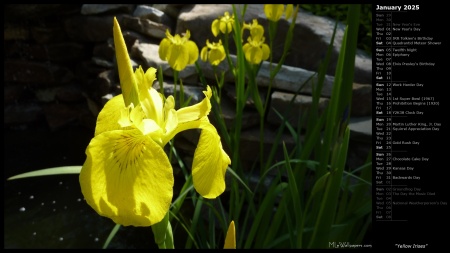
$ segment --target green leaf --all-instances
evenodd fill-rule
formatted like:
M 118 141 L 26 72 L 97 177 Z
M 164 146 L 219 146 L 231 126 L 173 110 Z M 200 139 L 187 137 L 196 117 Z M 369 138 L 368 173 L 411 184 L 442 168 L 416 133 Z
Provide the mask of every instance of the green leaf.
M 278 196 L 288 187 L 287 183 L 281 182 L 283 183 L 278 184 L 272 191 L 267 192 L 265 197 L 258 210 L 256 214 L 252 226 L 251 224 L 251 229 L 247 237 L 244 248 L 250 248 L 252 244 L 254 239 L 257 235 L 263 233 L 267 233 L 264 231 L 260 231 L 259 229 L 259 225 L 263 222 L 269 222 L 271 221 L 261 219 L 263 218 L 265 213 L 268 212 L 272 212 L 273 205 L 275 200 L 276 196 Z
M 116 224 L 112 230 L 111 231 L 109 235 L 102 248 L 102 249 L 106 249 L 109 245 L 111 241 L 114 237 L 118 231 L 121 226 L 120 224 Z
M 64 166 L 60 167 L 57 167 L 38 170 L 33 171 L 20 174 L 14 176 L 7 179 L 8 180 L 18 179 L 25 178 L 41 176 L 57 175 L 66 174 L 79 174 L 81 170 L 82 166 Z
M 227 167 L 228 172 L 230 172 L 232 176 L 234 176 L 244 187 L 252 196 L 253 194 L 253 193 L 250 189 L 245 183 L 237 174 L 234 170 L 229 167 Z
M 295 230 L 291 232 L 292 238 L 291 236 L 292 245 L 295 245 L 294 235 L 295 233 L 294 232 L 300 233 L 299 228 L 300 222 L 303 217 L 303 213 L 300 202 L 300 194 L 298 190 L 297 182 L 289 162 L 289 158 L 287 150 L 284 141 L 283 143 L 283 147 L 284 155 L 286 163 L 286 168 L 289 181 L 289 191 L 292 197 L 293 213 L 297 215 L 295 216 L 293 221 L 295 225 L 292 229 Z M 286 215 L 287 219 L 290 216 Z M 288 225 L 290 224 L 289 222 Z

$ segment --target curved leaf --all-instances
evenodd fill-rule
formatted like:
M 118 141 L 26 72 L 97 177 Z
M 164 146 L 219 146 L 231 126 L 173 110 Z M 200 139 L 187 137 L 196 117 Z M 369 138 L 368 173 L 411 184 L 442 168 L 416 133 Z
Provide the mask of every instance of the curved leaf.
M 65 174 L 79 174 L 81 170 L 82 166 L 64 166 L 60 167 L 57 167 L 38 170 L 28 172 L 16 175 L 9 178 L 6 180 L 11 180 L 16 179 L 33 177 L 40 176 L 56 175 Z

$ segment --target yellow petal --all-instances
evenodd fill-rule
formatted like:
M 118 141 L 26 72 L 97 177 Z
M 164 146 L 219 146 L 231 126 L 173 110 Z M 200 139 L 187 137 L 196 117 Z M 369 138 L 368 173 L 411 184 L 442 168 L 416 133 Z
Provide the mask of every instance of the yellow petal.
M 283 13 L 284 9 L 284 5 L 282 4 L 265 4 L 264 7 L 264 11 L 268 19 L 274 21 L 278 21 L 281 17 Z
M 220 31 L 224 34 L 228 34 L 228 26 L 226 22 L 220 22 L 219 27 L 220 25 Z
M 169 48 L 171 44 L 169 40 L 167 38 L 163 38 L 159 46 L 158 53 L 161 60 L 166 61 L 167 61 L 168 56 Z
M 122 35 L 120 27 L 116 18 L 114 17 L 113 33 L 114 37 L 114 41 L 116 57 L 118 68 L 120 83 L 125 104 L 127 106 L 131 103 L 137 105 L 139 101 L 138 90 L 137 84 L 134 76 L 126 45 Z
M 184 107 L 176 111 L 174 115 L 168 115 L 166 125 L 166 132 L 162 140 L 162 146 L 164 146 L 178 133 L 185 130 L 191 129 L 202 128 L 205 124 L 208 125 L 210 124 L 207 116 L 211 110 L 211 106 L 210 99 L 212 95 L 212 89 L 207 85 L 207 90 L 203 92 L 206 96 L 201 102 L 191 106 Z
M 142 135 L 138 129 L 131 130 L 119 130 L 104 132 L 93 138 L 86 150 L 87 159 L 81 170 L 79 177 L 82 192 L 88 204 L 99 214 L 112 219 L 116 223 L 125 226 L 131 225 L 136 226 L 150 226 L 162 220 L 169 209 L 172 200 L 174 179 L 171 165 L 163 149 L 148 136 Z
M 144 135 L 145 135 L 157 132 L 156 135 L 157 136 L 161 136 L 162 134 L 162 130 L 159 125 L 157 125 L 155 121 L 151 119 L 144 119 L 143 118 L 142 123 L 139 128 Z
M 258 64 L 260 63 L 262 59 L 263 53 L 261 49 L 257 47 L 249 46 L 251 47 L 247 47 L 247 50 L 243 53 L 245 53 L 245 57 L 247 61 L 253 64 Z
M 121 109 L 121 117 L 118 122 L 121 127 L 123 128 L 127 127 L 132 126 L 133 123 L 132 122 L 130 118 L 130 112 L 134 107 L 133 103 L 132 105 L 131 103 L 129 107 L 125 107 Z
M 285 14 L 285 18 L 288 19 L 292 16 L 293 10 L 293 4 L 287 4 Z
M 155 77 L 156 69 L 150 67 L 145 74 L 141 66 L 136 69 L 135 75 L 136 79 L 139 85 L 139 89 L 140 101 L 142 108 L 145 113 L 146 117 L 154 120 L 157 124 L 162 125 L 163 115 L 162 116 L 163 110 L 162 112 L 163 103 L 161 98 L 158 92 L 153 88 L 152 89 L 153 82 L 156 78 Z
M 192 167 L 192 171 L 194 187 L 199 194 L 206 198 L 215 198 L 221 194 L 222 194 L 225 189 L 225 174 L 227 167 L 232 163 L 228 155 L 224 150 L 219 136 L 215 127 L 211 124 L 206 115 L 204 117 L 198 120 L 179 123 L 171 135 L 165 136 L 163 143 L 163 145 L 173 138 L 175 134 L 185 130 L 198 128 L 202 129 L 196 150 L 195 151 Z
M 195 42 L 191 41 L 187 41 L 185 44 L 186 49 L 187 48 L 189 56 L 188 64 L 193 64 L 197 61 L 199 54 L 199 50 Z
M 226 55 L 224 50 L 223 47 L 218 47 L 211 50 L 209 56 L 209 61 L 212 65 L 217 66 L 222 61 L 225 59 Z
M 209 114 L 211 107 L 210 99 L 212 95 L 211 87 L 207 86 L 207 90 L 203 92 L 205 94 L 205 98 L 200 102 L 194 105 L 181 108 L 181 109 L 177 110 L 177 114 L 178 122 L 180 123 L 197 120 Z
M 162 130 L 160 126 L 152 119 L 146 118 L 144 111 L 143 111 L 141 106 L 140 105 L 131 110 L 130 117 L 130 118 L 134 125 L 140 130 L 143 135 L 145 135 L 159 131 L 159 135 L 162 135 Z
M 202 48 L 200 55 L 201 59 L 206 62 L 208 59 L 208 46 L 207 48 L 206 46 Z
M 232 32 L 233 28 L 233 22 L 227 22 L 227 29 L 226 27 L 227 31 L 228 34 Z
M 95 136 L 100 134 L 106 131 L 117 130 L 122 128 L 119 122 L 122 116 L 122 112 L 125 108 L 124 100 L 121 94 L 114 97 L 107 102 L 102 109 L 97 117 L 97 121 L 95 131 Z
M 159 125 L 162 125 L 163 119 L 163 100 L 160 94 L 156 89 L 152 88 L 151 87 L 148 91 L 148 94 L 149 92 L 151 98 L 150 101 L 150 105 L 153 110 L 152 114 L 149 115 L 149 118 L 151 118 L 155 120 Z
M 224 245 L 224 249 L 236 249 L 236 241 L 235 230 L 235 226 L 234 221 L 231 221 L 231 222 L 227 231 L 227 232 Z
M 197 192 L 205 198 L 216 198 L 225 191 L 225 176 L 226 170 L 231 161 L 227 153 L 223 150 L 219 135 L 218 135 L 217 131 L 213 125 L 209 123 L 202 126 L 201 134 L 199 140 L 194 156 L 192 167 L 193 184 Z
M 165 113 L 165 123 L 164 128 L 167 135 L 174 131 L 178 124 L 177 112 L 174 108 L 175 104 L 174 97 L 171 95 L 166 99 L 164 107 Z
M 156 69 L 152 67 L 149 67 L 145 73 L 145 78 L 146 84 L 149 86 L 146 86 L 147 88 L 148 89 L 154 86 L 153 85 L 153 84 L 156 79 Z
M 269 58 L 270 54 L 270 49 L 268 45 L 266 44 L 262 44 L 262 50 L 263 54 L 262 56 L 262 60 L 267 60 Z
M 217 19 L 215 19 L 212 23 L 211 29 L 214 36 L 217 37 L 217 36 L 220 32 L 220 21 Z
M 252 46 L 251 47 L 250 43 L 247 43 L 243 45 L 243 51 L 246 57 L 246 59 L 248 58 L 247 53 L 251 48 Z
M 259 25 L 256 21 L 256 25 L 253 25 L 250 30 L 252 40 L 255 41 L 259 41 L 263 40 L 264 30 L 263 26 Z
M 168 60 L 170 66 L 175 70 L 180 71 L 184 69 L 188 63 L 189 61 L 189 55 L 188 48 L 184 45 L 178 45 L 172 44 L 169 49 L 170 53 L 168 53 L 169 57 Z

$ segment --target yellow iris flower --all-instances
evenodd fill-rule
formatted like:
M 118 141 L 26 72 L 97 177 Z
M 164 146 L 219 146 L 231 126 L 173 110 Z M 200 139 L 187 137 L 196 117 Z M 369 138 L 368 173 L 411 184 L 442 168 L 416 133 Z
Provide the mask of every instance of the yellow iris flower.
M 216 42 L 210 43 L 208 39 L 206 42 L 206 46 L 202 48 L 200 55 L 202 60 L 205 61 L 209 61 L 211 65 L 215 66 L 219 65 L 221 61 L 223 61 L 226 57 L 225 49 L 224 48 L 220 39 L 219 42 L 215 43 Z
M 284 11 L 284 4 L 265 4 L 264 6 L 264 10 L 265 14 L 269 20 L 274 21 L 278 21 L 281 17 Z
M 191 31 L 187 30 L 185 36 L 181 37 L 181 36 L 177 34 L 173 37 L 168 30 L 166 30 L 166 38 L 163 39 L 160 44 L 158 53 L 160 58 L 165 61 L 168 61 L 169 64 L 174 70 L 179 71 L 183 70 L 188 64 L 193 64 L 198 58 L 199 52 L 198 48 L 194 41 L 189 40 Z
M 234 21 L 234 15 L 230 15 L 229 12 L 225 12 L 223 16 L 221 16 L 217 19 L 215 19 L 212 23 L 211 29 L 214 36 L 216 37 L 219 33 L 228 34 L 232 32 L 233 31 Z
M 294 7 L 293 4 L 288 4 L 286 5 L 285 18 L 288 19 L 292 16 L 294 11 Z
M 243 47 L 244 54 L 247 61 L 253 64 L 258 64 L 262 61 L 268 59 L 270 55 L 270 49 L 268 45 L 264 43 L 266 38 L 263 36 L 264 32 L 264 28 L 258 23 L 256 19 L 254 19 L 252 24 L 244 24 L 243 29 L 250 29 L 250 35 L 248 38 L 247 42 Z
M 99 214 L 112 219 L 117 225 L 150 226 L 161 221 L 169 210 L 173 195 L 174 176 L 170 162 L 163 148 L 177 133 L 184 130 L 198 128 L 202 129 L 198 144 L 194 154 L 192 167 L 193 183 L 197 192 L 206 198 L 215 198 L 225 191 L 225 172 L 231 161 L 223 149 L 220 138 L 214 126 L 209 121 L 207 117 L 211 108 L 210 99 L 212 89 L 208 86 L 203 100 L 197 104 L 176 110 L 173 96 L 165 97 L 152 87 L 155 77 L 156 69 L 150 67 L 145 73 L 141 66 L 133 73 L 126 47 L 118 22 L 114 17 L 113 34 L 122 93 L 109 100 L 98 115 L 95 133 L 86 150 L 87 158 L 81 170 L 79 178 L 82 193 L 88 204 Z
M 264 6 L 264 10 L 266 17 L 270 20 L 275 22 L 279 21 L 279 20 L 283 14 L 285 8 L 285 4 L 265 4 Z M 286 7 L 285 17 L 288 19 L 292 16 L 293 10 L 293 4 L 287 4 Z

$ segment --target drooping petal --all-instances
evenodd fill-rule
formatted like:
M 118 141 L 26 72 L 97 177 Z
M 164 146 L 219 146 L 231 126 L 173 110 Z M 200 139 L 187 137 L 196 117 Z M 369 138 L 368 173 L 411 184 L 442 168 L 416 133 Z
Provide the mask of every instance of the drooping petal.
M 185 46 L 189 54 L 189 59 L 188 64 L 192 64 L 196 62 L 198 58 L 199 54 L 199 50 L 195 42 L 188 40 L 185 44 Z
M 228 34 L 232 32 L 233 28 L 233 22 L 227 22 L 227 29 L 226 27 L 227 31 Z
M 248 62 L 247 51 L 248 51 L 250 50 L 252 46 L 251 47 L 250 43 L 247 43 L 243 45 L 243 50 L 244 54 L 246 57 L 246 58 Z
M 225 188 L 225 173 L 227 168 L 231 161 L 228 155 L 224 150 L 219 136 L 216 129 L 209 121 L 207 115 L 197 120 L 183 122 L 178 124 L 175 130 L 169 135 L 165 137 L 165 141 L 162 143 L 167 143 L 173 136 L 182 131 L 190 129 L 202 129 L 197 147 L 194 154 L 194 158 L 192 166 L 192 171 L 194 186 L 198 193 L 207 198 L 215 198 L 221 194 Z
M 169 39 L 165 38 L 163 38 L 159 46 L 158 52 L 160 59 L 166 61 L 169 57 L 168 53 L 171 44 Z
M 212 65 L 216 66 L 220 64 L 220 62 L 224 60 L 226 56 L 225 50 L 224 49 L 222 45 L 220 39 L 219 42 L 220 43 L 214 44 L 214 48 L 212 49 L 211 50 L 209 54 L 209 61 Z
M 251 46 L 246 48 L 248 49 L 245 52 L 244 50 L 246 60 L 251 63 L 254 64 L 259 64 L 261 61 L 263 53 L 261 49 L 257 47 Z
M 150 226 L 162 220 L 169 209 L 172 200 L 174 179 L 171 165 L 163 149 L 148 136 L 144 136 L 138 129 L 131 130 L 119 130 L 104 132 L 93 138 L 86 150 L 87 159 L 82 168 L 79 178 L 82 192 L 88 204 L 100 215 L 111 218 L 114 222 L 126 226 L 130 225 L 137 226 Z
M 173 44 L 169 49 L 170 51 L 168 61 L 170 66 L 175 70 L 180 71 L 184 69 L 188 63 L 189 61 L 189 53 L 187 48 L 183 45 L 179 45 Z
M 212 124 L 203 124 L 197 147 L 195 151 L 192 167 L 193 184 L 197 192 L 205 198 L 216 198 L 225 191 L 225 176 L 226 170 L 231 161 L 228 155 L 223 149 L 221 141 L 216 129 Z
M 217 37 L 217 36 L 220 32 L 220 23 L 219 19 L 215 19 L 212 23 L 211 28 L 212 32 L 215 37 Z
M 226 22 L 220 22 L 220 31 L 224 34 L 228 34 L 228 31 L 230 31 L 229 28 L 228 23 Z
M 268 45 L 266 44 L 262 44 L 261 47 L 263 53 L 262 58 L 262 60 L 267 60 L 269 58 L 270 54 L 270 49 Z
M 208 59 L 208 47 L 206 46 L 202 48 L 200 55 L 201 59 L 206 62 Z
M 116 17 L 114 17 L 113 33 L 114 37 L 114 41 L 116 57 L 118 68 L 120 83 L 125 104 L 127 106 L 131 103 L 137 105 L 139 101 L 137 82 L 133 73 L 131 62 L 129 58 L 127 48 L 124 39 L 122 35 L 121 30 Z
M 221 61 L 225 59 L 225 54 L 219 50 L 212 50 L 209 55 L 209 62 L 214 66 L 215 66 L 219 65 Z

